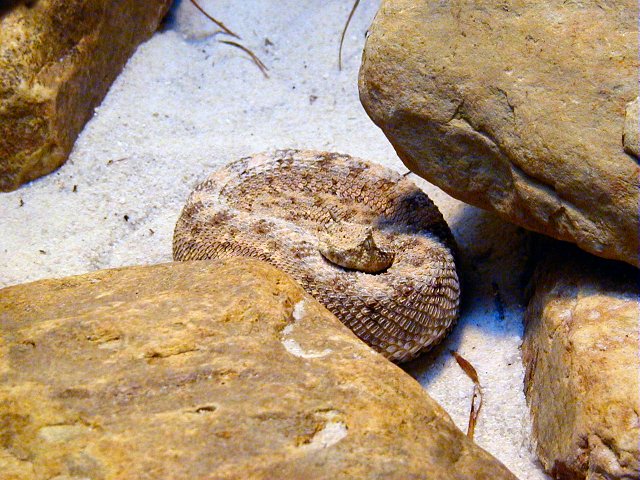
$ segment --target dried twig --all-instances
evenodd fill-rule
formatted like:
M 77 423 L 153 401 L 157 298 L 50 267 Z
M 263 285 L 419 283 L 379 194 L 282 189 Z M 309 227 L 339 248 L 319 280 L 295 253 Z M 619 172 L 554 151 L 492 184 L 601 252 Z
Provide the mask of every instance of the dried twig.
M 220 40 L 220 42 L 233 46 L 240 49 L 249 55 L 254 63 L 255 63 L 266 78 L 270 78 L 267 73 L 268 69 L 264 63 L 248 48 L 234 41 Z M 223 32 L 240 40 L 242 38 L 232 31 L 221 22 L 210 15 L 200 6 L 196 0 L 190 0 L 193 5 L 205 16 L 223 30 Z
M 254 63 L 256 64 L 265 77 L 265 78 L 269 78 L 268 72 L 267 74 L 268 69 L 264 63 L 248 48 L 234 41 L 220 40 L 220 42 L 233 46 L 240 49 L 249 55 Z
M 338 64 L 339 70 L 342 70 L 342 52 L 344 40 L 348 27 L 357 8 L 361 0 L 355 0 L 346 22 L 344 26 L 341 36 L 339 48 L 339 53 Z
M 474 385 L 473 395 L 471 405 L 468 427 L 467 434 L 468 438 L 473 439 L 474 435 L 475 427 L 483 402 L 483 393 L 476 370 L 468 361 L 456 352 L 452 350 L 449 351 L 454 357 L 457 363 L 469 378 L 473 381 Z
M 214 23 L 220 28 L 221 28 L 223 32 L 238 39 L 242 38 L 227 27 L 223 23 L 212 16 L 202 8 L 196 0 L 190 0 L 193 5 L 205 16 Z
M 123 157 L 116 159 L 112 159 L 108 160 L 106 165 L 112 165 L 112 164 L 121 162 L 129 159 L 129 157 Z

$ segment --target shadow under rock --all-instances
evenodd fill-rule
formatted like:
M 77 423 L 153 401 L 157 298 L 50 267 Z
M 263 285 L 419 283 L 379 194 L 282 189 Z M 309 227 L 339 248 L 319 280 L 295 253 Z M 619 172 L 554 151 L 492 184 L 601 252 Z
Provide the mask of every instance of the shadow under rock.
M 531 271 L 531 232 L 501 219 L 494 213 L 466 205 L 456 217 L 450 220 L 450 226 L 459 246 L 459 274 L 462 286 L 461 320 L 464 321 L 468 312 L 476 308 L 479 302 L 492 306 L 492 311 L 488 322 L 482 322 L 477 325 L 481 329 L 500 335 L 518 333 L 522 331 L 522 321 L 505 322 L 504 316 L 514 309 L 521 309 L 526 298 L 525 291 Z
M 522 228 L 506 222 L 493 213 L 466 204 L 455 216 L 448 218 L 449 225 L 458 244 L 458 273 L 462 287 L 461 313 L 457 324 L 445 340 L 431 351 L 401 367 L 415 378 L 421 378 L 423 384 L 427 370 L 429 378 L 436 378 L 451 359 L 450 350 L 459 350 L 466 329 L 473 328 L 488 337 L 522 337 L 524 328 L 523 319 L 526 297 L 525 290 L 530 273 L 530 233 Z
M 30 7 L 34 6 L 37 0 L 5 0 L 0 2 L 0 18 L 11 12 L 16 6 L 24 4 L 26 7 Z
M 171 5 L 167 13 L 163 19 L 158 29 L 158 30 L 163 32 L 170 30 L 175 30 L 177 25 L 176 13 L 180 7 L 184 0 L 173 0 Z

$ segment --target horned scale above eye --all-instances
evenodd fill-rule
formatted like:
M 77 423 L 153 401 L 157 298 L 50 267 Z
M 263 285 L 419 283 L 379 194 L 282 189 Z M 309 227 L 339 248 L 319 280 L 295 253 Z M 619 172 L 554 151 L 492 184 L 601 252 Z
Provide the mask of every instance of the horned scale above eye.
M 179 260 L 211 259 L 244 256 L 264 260 L 288 273 L 364 341 L 390 359 L 397 362 L 407 361 L 440 342 L 452 327 L 458 316 L 460 291 L 454 256 L 455 243 L 449 229 L 437 208 L 412 182 L 387 168 L 345 155 L 322 152 L 286 150 L 252 156 L 228 164 L 199 185 L 190 196 L 176 226 L 174 236 L 174 259 Z

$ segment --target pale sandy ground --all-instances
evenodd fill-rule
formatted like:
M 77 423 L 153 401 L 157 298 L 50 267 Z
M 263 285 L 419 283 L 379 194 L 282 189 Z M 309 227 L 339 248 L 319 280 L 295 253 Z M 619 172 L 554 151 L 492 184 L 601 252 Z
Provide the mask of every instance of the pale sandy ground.
M 139 48 L 80 137 L 68 163 L 58 171 L 9 194 L 0 194 L 0 287 L 48 277 L 60 277 L 103 268 L 170 261 L 172 229 L 190 189 L 220 164 L 252 153 L 280 148 L 310 148 L 343 152 L 382 163 L 401 172 L 406 171 L 382 133 L 367 117 L 358 100 L 357 73 L 366 30 L 377 8 L 378 0 L 363 0 L 346 38 L 343 72 L 337 70 L 338 37 L 350 7 L 350 0 L 226 1 L 201 0 L 202 4 L 237 32 L 268 66 L 271 79 L 266 79 L 241 51 L 217 42 L 216 28 L 198 13 L 187 0 L 176 3 L 165 29 Z M 527 234 L 491 215 L 452 199 L 438 189 L 412 175 L 441 208 L 462 248 L 465 303 L 461 321 L 442 349 L 406 367 L 447 410 L 461 429 L 466 427 L 472 385 L 447 351 L 455 348 L 477 367 L 485 392 L 485 403 L 476 432 L 476 441 L 503 462 L 521 479 L 545 479 L 531 451 L 520 349 L 524 303 L 522 283 Z

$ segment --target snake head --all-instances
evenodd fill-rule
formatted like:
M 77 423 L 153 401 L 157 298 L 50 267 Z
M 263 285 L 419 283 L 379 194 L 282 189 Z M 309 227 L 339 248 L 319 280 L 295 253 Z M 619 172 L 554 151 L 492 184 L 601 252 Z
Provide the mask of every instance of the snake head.
M 331 224 L 318 234 L 318 250 L 323 257 L 330 262 L 342 267 L 367 273 L 380 273 L 387 269 L 393 264 L 395 253 L 384 250 L 376 244 L 372 227 L 342 221 L 338 221 Z

